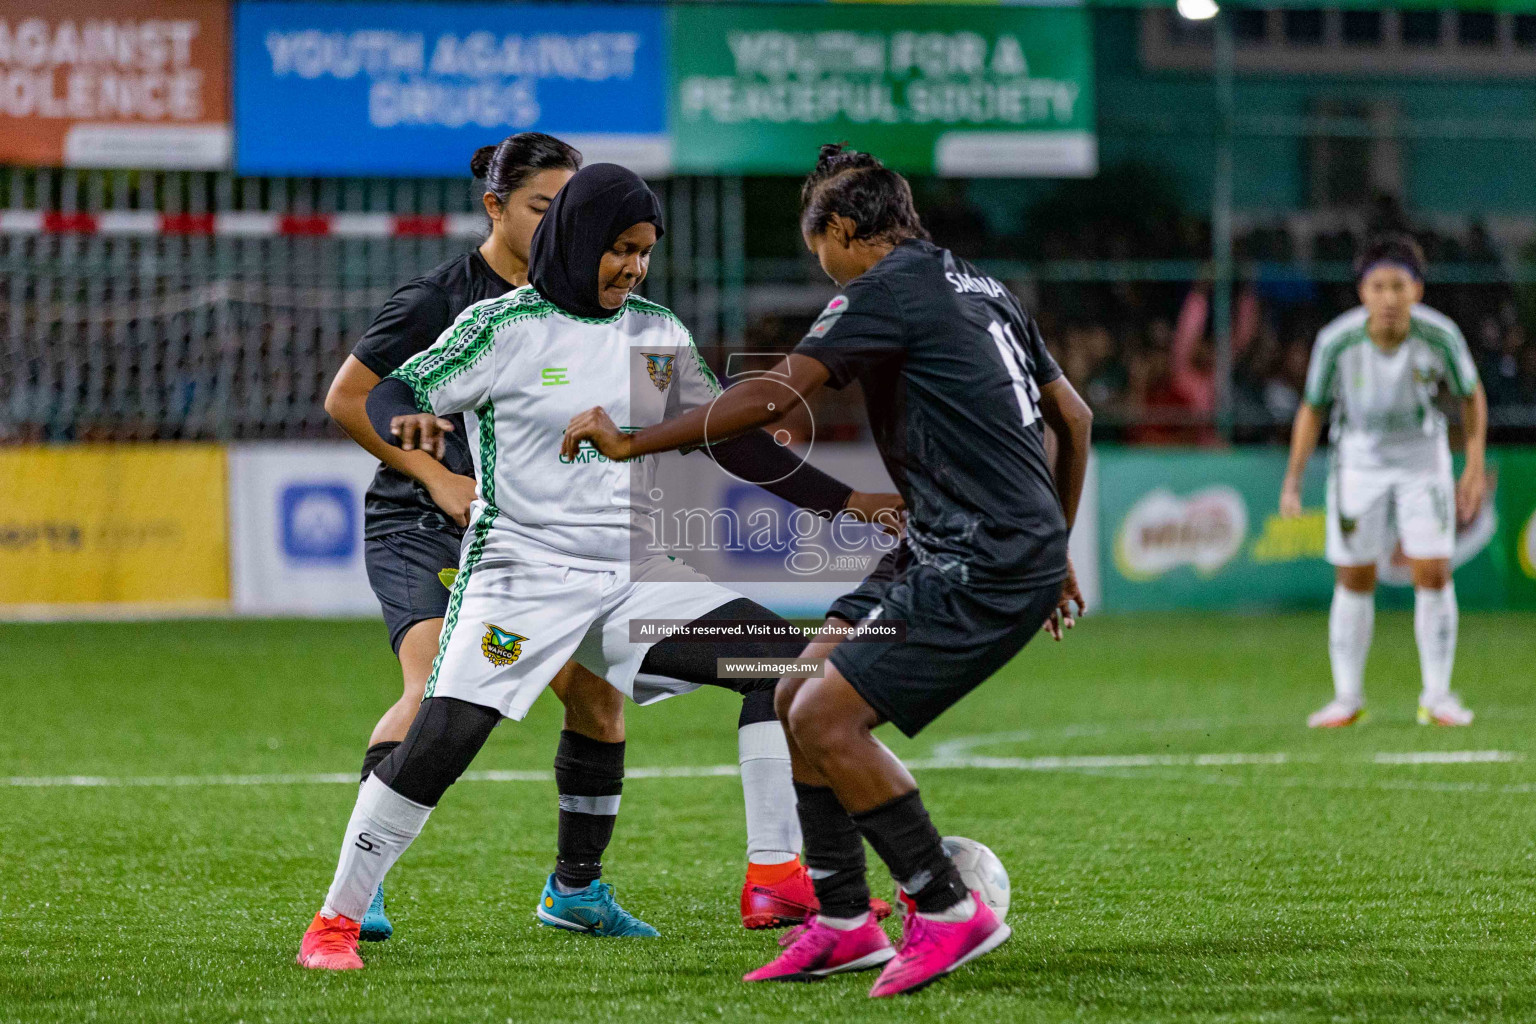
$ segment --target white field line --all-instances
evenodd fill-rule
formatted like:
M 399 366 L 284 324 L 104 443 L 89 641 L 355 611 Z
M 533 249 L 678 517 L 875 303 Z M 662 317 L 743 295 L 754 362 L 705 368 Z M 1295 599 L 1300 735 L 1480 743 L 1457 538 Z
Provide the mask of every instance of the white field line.
M 1100 769 L 1084 770 L 1083 774 L 1101 778 L 1142 782 L 1150 778 L 1159 778 L 1172 783 L 1238 788 L 1297 789 L 1327 791 L 1359 791 L 1364 790 L 1461 794 L 1523 795 L 1536 794 L 1536 782 L 1502 784 L 1470 781 L 1457 782 L 1422 779 L 1341 779 L 1312 776 L 1244 776 L 1219 773 L 1190 774 L 1173 769 Z
M 1524 760 L 1522 754 L 1493 750 L 1479 751 L 1382 752 L 1374 755 L 1373 763 L 1385 765 L 1457 764 L 1472 763 L 1506 763 Z
M 1105 768 L 1180 767 L 1282 764 L 1316 759 L 1282 752 L 1264 753 L 1225 753 L 1178 755 L 1104 755 L 1009 757 L 942 757 L 909 761 L 908 766 L 915 769 L 973 768 L 1032 771 L 1083 770 Z
M 982 757 L 913 759 L 906 764 L 918 770 L 985 769 L 1047 772 L 1054 771 L 1104 771 L 1154 768 L 1260 766 L 1321 761 L 1317 756 L 1267 752 L 1263 753 L 1211 753 L 1207 754 L 1046 756 L 1022 758 L 994 758 Z M 95 776 L 81 775 L 0 777 L 0 788 L 51 788 L 176 787 L 356 784 L 357 776 L 352 773 L 276 773 L 151 776 Z M 1382 752 L 1368 760 L 1381 765 L 1510 763 L 1523 760 L 1523 754 L 1493 750 L 1477 751 Z M 627 769 L 626 776 L 632 779 L 729 777 L 739 774 L 736 764 L 642 767 Z M 466 772 L 460 779 L 469 782 L 549 782 L 553 773 L 540 770 L 487 770 Z M 1456 789 L 1465 784 L 1445 783 Z
M 1235 729 L 1284 727 L 1295 723 L 1289 718 L 1253 718 L 1178 719 L 1098 723 L 1076 723 L 1043 729 L 1006 731 L 959 737 L 939 743 L 933 749 L 932 757 L 943 760 L 958 759 L 971 756 L 977 748 L 1002 744 L 1016 744 L 1052 738 L 1071 739 L 1133 734 L 1206 733 Z

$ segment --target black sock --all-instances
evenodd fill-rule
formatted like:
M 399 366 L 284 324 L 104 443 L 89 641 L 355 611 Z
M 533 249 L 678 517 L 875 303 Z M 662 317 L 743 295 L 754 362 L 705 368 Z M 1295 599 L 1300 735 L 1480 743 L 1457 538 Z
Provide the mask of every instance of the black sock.
M 796 782 L 797 808 L 805 843 L 805 862 L 811 874 L 821 913 L 829 917 L 847 918 L 856 917 L 868 910 L 870 896 L 866 876 L 864 845 L 858 829 L 831 789 Z
M 365 783 L 380 762 L 384 760 L 394 749 L 400 745 L 400 741 L 383 741 L 370 746 L 365 753 L 362 765 L 361 776 L 361 781 Z
M 919 912 L 939 913 L 961 902 L 968 893 L 952 861 L 942 849 L 941 838 L 923 805 L 918 791 L 914 790 L 868 811 L 851 816 L 854 823 L 889 868 L 893 876 L 915 903 Z
M 611 839 L 619 807 L 624 771 L 624 742 L 606 743 L 569 730 L 562 730 L 554 764 L 559 796 L 558 852 L 555 872 L 557 881 L 568 888 L 584 888 L 601 876 L 601 857 Z

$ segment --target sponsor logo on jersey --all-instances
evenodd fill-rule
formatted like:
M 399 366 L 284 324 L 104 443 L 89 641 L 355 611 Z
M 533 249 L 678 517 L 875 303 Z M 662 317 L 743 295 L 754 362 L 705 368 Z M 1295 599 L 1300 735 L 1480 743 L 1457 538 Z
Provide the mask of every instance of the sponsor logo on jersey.
M 988 276 L 974 275 L 958 272 L 946 272 L 945 276 L 958 294 L 977 293 L 989 295 L 994 298 L 1002 297 L 1006 292 L 1006 288 L 998 281 Z
M 613 461 L 596 449 L 592 442 L 584 439 L 579 444 L 577 454 L 573 457 L 569 457 L 557 451 L 557 458 L 562 464 L 609 463 Z M 624 425 L 620 425 L 619 429 L 626 433 L 638 431 L 640 427 Z M 631 458 L 618 461 L 626 463 L 640 461 L 646 456 L 635 456 Z
M 485 657 L 493 666 L 502 667 L 512 664 L 521 656 L 523 642 L 528 638 L 503 629 L 492 624 L 486 623 L 486 632 L 482 639 L 481 648 Z
M 828 304 L 809 330 L 808 336 L 821 337 L 825 335 L 848 308 L 848 300 L 846 296 L 841 294 L 834 297 Z
M 549 386 L 564 385 L 569 383 L 568 368 L 564 367 L 549 367 L 541 370 L 541 380 L 542 386 Z
M 672 354 L 642 353 L 645 359 L 647 372 L 653 384 L 661 391 L 665 391 L 672 381 L 675 367 L 675 356 Z

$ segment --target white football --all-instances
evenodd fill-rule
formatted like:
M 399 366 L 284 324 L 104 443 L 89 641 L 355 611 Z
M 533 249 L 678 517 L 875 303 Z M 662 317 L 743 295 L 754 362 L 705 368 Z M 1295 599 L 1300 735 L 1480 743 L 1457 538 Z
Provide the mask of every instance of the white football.
M 1010 878 L 1000 859 L 984 844 L 965 837 L 951 836 L 942 839 L 943 848 L 953 861 L 967 887 L 979 893 L 983 901 L 993 910 L 999 921 L 1005 920 L 1010 904 Z

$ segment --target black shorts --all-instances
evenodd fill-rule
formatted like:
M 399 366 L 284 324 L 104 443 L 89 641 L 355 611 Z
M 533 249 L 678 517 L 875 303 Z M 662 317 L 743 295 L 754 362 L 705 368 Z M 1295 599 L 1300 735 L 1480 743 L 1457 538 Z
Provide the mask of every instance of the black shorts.
M 879 602 L 889 585 L 905 571 L 908 561 L 907 549 L 902 545 L 888 552 L 877 564 L 875 568 L 856 589 L 836 600 L 827 610 L 826 617 L 836 617 L 855 624 L 867 617 Z
M 931 566 L 913 566 L 896 580 L 872 585 L 880 590 L 870 613 L 846 616 L 856 622 L 878 611 L 878 620 L 906 622 L 905 640 L 844 642 L 834 649 L 829 659 L 868 704 L 911 738 L 1007 663 L 1038 633 L 1057 604 L 1061 583 L 1014 591 L 990 591 L 959 585 Z M 854 593 L 863 604 L 871 595 L 869 580 Z M 841 614 L 836 604 L 830 614 Z M 857 611 L 851 601 L 846 610 Z
M 406 632 L 419 621 L 445 617 L 450 592 L 437 575 L 445 568 L 457 568 L 460 557 L 460 539 L 452 534 L 431 529 L 409 529 L 365 539 L 365 564 L 370 584 L 381 606 L 392 648 L 397 654 Z

